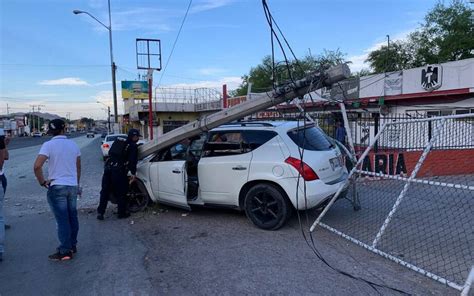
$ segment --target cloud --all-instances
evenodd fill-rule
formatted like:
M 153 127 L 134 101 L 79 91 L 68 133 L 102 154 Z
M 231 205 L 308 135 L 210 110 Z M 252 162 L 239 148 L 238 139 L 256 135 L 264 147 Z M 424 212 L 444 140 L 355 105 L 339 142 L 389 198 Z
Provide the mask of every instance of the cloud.
M 145 7 L 140 7 L 134 9 L 122 11 L 117 11 L 113 13 L 113 30 L 129 31 L 132 30 L 149 30 L 155 32 L 168 32 L 173 30 L 172 26 L 169 23 L 172 18 L 182 17 L 182 12 L 176 10 L 151 8 Z
M 370 47 L 364 49 L 362 54 L 355 54 L 348 57 L 348 60 L 352 62 L 349 66 L 352 72 L 357 72 L 363 69 L 368 69 L 370 68 L 369 64 L 365 62 L 365 61 L 370 53 L 371 52 L 378 49 L 382 46 L 386 45 L 388 41 L 379 39 L 373 43 Z M 415 28 L 407 31 L 400 32 L 389 37 L 391 41 L 405 41 L 410 33 L 415 32 Z
M 61 86 L 87 86 L 90 84 L 89 83 L 79 78 L 73 77 L 65 77 L 67 78 L 63 78 L 52 80 L 44 80 L 37 83 L 40 85 Z
M 230 4 L 234 1 L 232 0 L 206 0 L 192 6 L 190 12 L 191 13 L 197 13 L 206 11 L 219 8 Z
M 221 91 L 222 87 L 223 84 L 227 84 L 227 89 L 232 90 L 232 89 L 236 89 L 242 82 L 242 81 L 241 77 L 233 76 L 229 77 L 224 77 L 218 80 L 206 80 L 193 83 L 183 83 L 168 85 L 163 86 L 163 87 L 170 88 L 189 88 L 193 89 L 198 88 L 212 88 Z
M 210 67 L 208 68 L 202 68 L 198 70 L 198 73 L 202 75 L 213 75 L 220 74 L 226 72 L 226 70 L 221 68 L 216 68 Z
M 96 86 L 109 85 L 113 82 L 109 81 L 105 81 L 101 82 L 94 83 L 91 85 Z

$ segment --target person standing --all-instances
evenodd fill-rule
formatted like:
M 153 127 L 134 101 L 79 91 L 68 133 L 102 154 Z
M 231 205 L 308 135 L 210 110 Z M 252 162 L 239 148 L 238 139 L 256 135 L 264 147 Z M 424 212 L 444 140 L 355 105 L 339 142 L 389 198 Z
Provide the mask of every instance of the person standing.
M 2 188 L 0 188 L 0 261 L 4 260 L 3 259 L 4 248 L 5 234 L 5 229 L 3 211 L 3 207 L 5 192 L 5 190 L 3 190 L 3 183 L 2 181 Z M 0 176 L 2 180 L 3 181 L 3 171 L 4 161 L 9 158 L 8 157 L 8 153 L 6 147 L 5 141 L 5 137 L 3 136 L 1 137 L 0 138 Z M 6 182 L 5 185 L 6 187 Z
M 109 157 L 106 162 L 104 167 L 104 171 L 102 179 L 102 186 L 100 194 L 100 201 L 97 210 L 97 220 L 104 220 L 104 216 L 110 194 L 114 194 L 117 201 L 119 219 L 127 218 L 131 215 L 128 211 L 128 202 L 126 198 L 129 184 L 130 183 L 135 181 L 136 168 L 138 159 L 138 148 L 137 143 L 141 135 L 137 129 L 130 129 L 126 140 L 122 141 L 119 139 L 115 140 L 109 151 Z M 131 174 L 131 180 L 128 179 L 128 170 Z
M 336 121 L 336 137 L 335 137 L 337 141 L 341 142 L 345 147 L 346 143 L 346 131 L 344 127 L 339 120 L 337 123 Z
M 0 129 L 0 143 L 4 143 L 0 145 L 5 147 L 4 156 L 4 161 L 9 159 L 8 145 L 10 141 L 10 137 L 5 137 L 3 129 Z M 5 173 L 5 166 L 2 167 L 4 168 L 0 168 L 0 184 L 2 188 L 0 188 L 1 191 L 3 189 L 4 198 L 5 198 L 7 185 L 7 179 Z M 4 223 L 4 228 L 9 230 L 10 226 L 11 225 Z
M 34 166 L 34 172 L 39 184 L 47 189 L 47 197 L 48 203 L 55 217 L 57 226 L 57 233 L 60 244 L 56 252 L 49 256 L 49 259 L 55 261 L 62 261 L 72 259 L 73 253 L 77 253 L 77 237 L 79 229 L 79 225 L 77 213 L 77 198 L 81 172 L 81 156 L 79 147 L 65 136 L 65 122 L 60 119 L 54 119 L 48 124 L 49 132 L 53 134 L 53 138 L 43 144 L 35 161 Z M 48 179 L 44 177 L 42 168 L 47 159 L 48 161 Z

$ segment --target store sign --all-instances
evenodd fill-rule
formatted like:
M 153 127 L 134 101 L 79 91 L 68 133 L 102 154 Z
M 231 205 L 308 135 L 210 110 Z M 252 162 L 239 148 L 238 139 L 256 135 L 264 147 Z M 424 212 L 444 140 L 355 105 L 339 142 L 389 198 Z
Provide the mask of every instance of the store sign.
M 442 66 L 440 65 L 429 65 L 422 69 L 421 74 L 421 85 L 424 89 L 428 91 L 432 91 L 438 89 L 442 84 Z
M 149 98 L 148 91 L 148 81 L 123 81 L 121 82 L 122 88 L 122 97 L 124 100 L 127 99 L 137 99 L 142 100 L 147 99 Z

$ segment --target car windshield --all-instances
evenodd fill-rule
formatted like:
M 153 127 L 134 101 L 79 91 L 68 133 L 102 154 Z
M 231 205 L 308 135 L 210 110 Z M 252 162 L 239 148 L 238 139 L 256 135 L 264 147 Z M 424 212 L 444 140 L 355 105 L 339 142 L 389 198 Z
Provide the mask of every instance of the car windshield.
M 298 147 L 308 150 L 317 151 L 326 151 L 331 149 L 333 145 L 329 142 L 327 138 L 322 131 L 318 128 L 311 126 L 311 127 L 296 129 L 292 130 L 287 133 L 288 135 Z
M 108 142 L 112 142 L 116 140 L 117 138 L 121 138 L 125 139 L 128 138 L 124 135 L 114 135 L 112 136 L 108 136 L 106 141 Z

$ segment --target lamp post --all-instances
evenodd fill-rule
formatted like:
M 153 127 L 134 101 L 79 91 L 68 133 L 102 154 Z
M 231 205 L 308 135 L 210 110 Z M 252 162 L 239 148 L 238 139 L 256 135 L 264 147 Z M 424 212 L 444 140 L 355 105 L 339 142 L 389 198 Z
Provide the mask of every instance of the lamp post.
M 86 14 L 92 18 L 99 23 L 109 31 L 109 37 L 110 55 L 111 63 L 112 81 L 113 93 L 114 115 L 114 122 L 118 124 L 118 117 L 117 113 L 118 113 L 117 105 L 116 82 L 116 68 L 113 57 L 112 34 L 111 17 L 110 0 L 108 0 L 109 27 L 100 21 L 95 17 L 93 15 L 86 11 L 78 10 L 73 10 L 74 15 L 75 14 Z M 109 124 L 109 132 L 110 130 L 110 122 Z M 110 114 L 109 116 L 109 122 L 110 120 Z
M 108 123 L 108 132 L 111 133 L 110 120 L 110 106 L 108 106 L 105 104 L 99 101 L 96 102 L 103 105 L 106 107 L 107 107 L 108 117 L 107 121 Z

